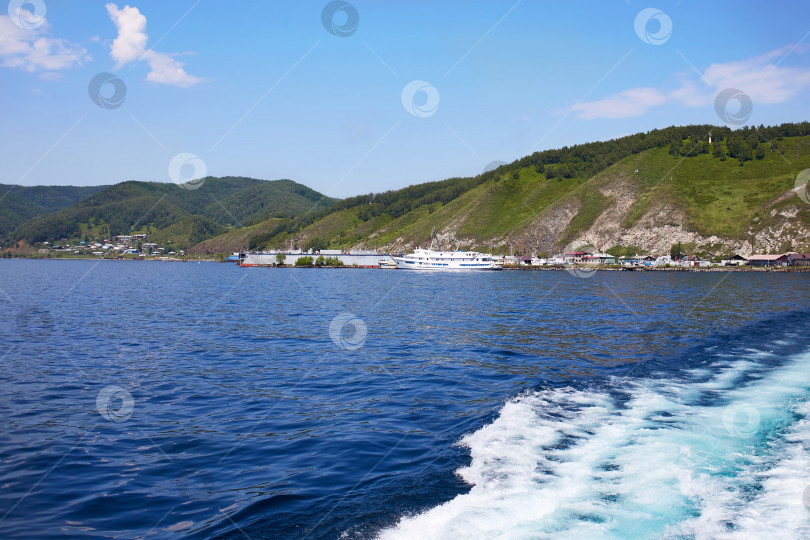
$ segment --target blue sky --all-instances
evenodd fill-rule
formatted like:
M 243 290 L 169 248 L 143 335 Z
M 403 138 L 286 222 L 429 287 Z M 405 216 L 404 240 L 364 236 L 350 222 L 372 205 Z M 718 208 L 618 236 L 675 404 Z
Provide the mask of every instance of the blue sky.
M 479 174 L 493 160 L 510 161 L 537 151 L 688 123 L 724 124 L 714 108 L 717 93 L 734 87 L 749 96 L 753 107 L 745 123 L 757 125 L 810 120 L 810 3 L 783 2 L 624 1 L 354 1 L 331 5 L 334 35 L 322 23 L 326 1 L 219 2 L 196 0 L 110 2 L 41 0 L 31 3 L 13 0 L 0 18 L 0 118 L 0 183 L 95 185 L 131 180 L 173 181 L 168 166 L 178 154 L 194 154 L 204 170 L 187 164 L 182 174 L 238 175 L 267 179 L 290 178 L 337 198 L 397 188 L 426 181 Z M 95 101 L 124 98 L 103 108 L 92 100 L 88 87 L 99 73 L 110 73 L 124 82 L 126 92 L 115 97 L 113 84 L 102 85 Z M 636 18 L 648 7 L 656 17 L 642 16 L 641 33 L 636 33 Z M 357 14 L 357 26 L 346 28 L 348 14 Z

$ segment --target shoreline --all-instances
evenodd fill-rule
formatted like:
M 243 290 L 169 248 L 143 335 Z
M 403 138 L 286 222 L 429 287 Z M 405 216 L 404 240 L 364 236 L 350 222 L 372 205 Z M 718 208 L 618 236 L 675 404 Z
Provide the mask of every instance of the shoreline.
M 600 266 L 591 267 L 585 266 L 569 267 L 557 265 L 553 266 L 504 266 L 503 271 L 569 271 L 575 269 L 584 271 L 637 272 L 762 272 L 804 273 L 810 271 L 810 266 L 777 267 L 773 268 L 744 266 L 730 267 L 632 267 Z M 6 260 L 29 260 L 52 261 L 67 260 L 131 262 L 165 262 L 180 263 L 209 262 L 227 264 L 232 264 L 241 268 L 314 269 L 347 269 L 360 270 L 364 269 L 383 270 L 395 270 L 393 269 L 381 269 L 377 267 L 333 266 L 318 267 L 314 266 L 274 265 L 241 265 L 231 262 L 227 263 L 214 259 L 207 258 L 201 259 L 157 259 L 153 258 L 145 259 L 102 258 L 80 257 L 11 257 Z
M 138 262 L 224 262 L 214 259 L 179 259 L 175 258 L 171 259 L 143 258 L 113 258 L 91 257 L 10 257 L 4 258 L 0 257 L 0 260 L 35 260 L 48 261 L 71 260 L 96 261 Z
M 659 271 L 674 272 L 795 272 L 801 273 L 810 272 L 810 267 L 780 267 L 776 268 L 756 267 L 673 267 L 666 268 L 662 267 L 651 268 L 635 267 L 592 267 L 536 266 L 512 266 L 501 269 L 505 271 L 569 271 L 575 268 L 586 272 L 595 271 L 629 272 L 633 271 L 640 272 L 655 272 Z M 351 269 L 358 270 L 365 269 L 382 270 L 376 267 L 355 267 L 351 266 L 331 267 L 300 266 L 286 265 L 282 266 L 272 265 L 236 265 L 242 268 L 315 269 Z M 454 270 L 435 270 L 435 272 L 458 272 Z M 474 270 L 472 273 L 494 271 L 492 270 Z M 429 272 L 432 270 L 422 270 L 422 272 Z

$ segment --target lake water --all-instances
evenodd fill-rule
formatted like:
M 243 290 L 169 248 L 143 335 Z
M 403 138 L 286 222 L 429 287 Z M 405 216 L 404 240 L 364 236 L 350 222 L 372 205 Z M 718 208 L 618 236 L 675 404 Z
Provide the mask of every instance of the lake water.
M 1 260 L 0 265 L 0 326 L 5 344 L 0 363 L 0 537 L 14 537 L 443 538 L 634 537 L 808 537 L 810 529 L 810 274 L 599 272 L 584 279 L 565 272 L 428 273 L 370 270 L 250 269 L 211 263 Z

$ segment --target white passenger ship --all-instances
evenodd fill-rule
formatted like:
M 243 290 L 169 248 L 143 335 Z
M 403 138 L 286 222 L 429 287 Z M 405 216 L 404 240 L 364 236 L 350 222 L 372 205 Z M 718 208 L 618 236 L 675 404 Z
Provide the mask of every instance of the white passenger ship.
M 433 245 L 432 241 L 429 249 L 415 249 L 413 253 L 392 257 L 399 269 L 428 270 L 502 270 L 502 263 L 495 260 L 491 254 L 469 251 L 442 251 L 434 228 L 432 236 L 438 247 L 438 251 L 431 249 Z

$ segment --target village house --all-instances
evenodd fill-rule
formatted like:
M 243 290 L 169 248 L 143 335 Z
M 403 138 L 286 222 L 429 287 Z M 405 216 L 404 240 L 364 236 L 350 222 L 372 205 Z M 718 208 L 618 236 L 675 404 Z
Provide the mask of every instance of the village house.
M 725 259 L 721 260 L 721 266 L 742 266 L 748 264 L 748 259 L 738 254 L 736 254 L 729 259 Z
M 617 262 L 614 256 L 604 253 L 594 253 L 592 254 L 588 254 L 582 257 L 582 262 L 585 264 L 593 264 L 597 265 L 614 264 Z
M 748 263 L 750 266 L 761 267 L 783 267 L 788 265 L 788 256 L 784 254 L 778 255 L 757 254 L 749 256 Z
M 584 258 L 591 255 L 591 252 L 581 251 L 575 252 L 564 253 L 564 260 L 566 264 L 582 263 Z
M 800 253 L 793 253 L 788 256 L 788 264 L 792 266 L 810 266 L 810 253 L 798 254 Z

